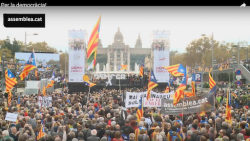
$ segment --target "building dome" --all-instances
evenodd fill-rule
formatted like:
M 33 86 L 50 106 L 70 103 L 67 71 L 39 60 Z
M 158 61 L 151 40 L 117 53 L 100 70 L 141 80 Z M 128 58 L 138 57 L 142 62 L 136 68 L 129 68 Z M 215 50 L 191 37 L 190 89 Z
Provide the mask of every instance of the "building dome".
M 121 32 L 120 31 L 119 27 L 118 26 L 118 31 L 116 33 L 114 37 L 114 42 L 123 42 L 123 36 Z

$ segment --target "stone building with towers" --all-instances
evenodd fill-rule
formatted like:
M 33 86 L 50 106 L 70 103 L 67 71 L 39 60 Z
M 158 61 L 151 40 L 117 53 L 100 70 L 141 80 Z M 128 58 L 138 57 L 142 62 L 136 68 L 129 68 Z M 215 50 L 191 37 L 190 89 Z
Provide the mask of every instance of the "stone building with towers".
M 151 47 L 146 47 L 148 48 L 143 47 L 141 38 L 139 33 L 138 37 L 135 42 L 135 47 L 129 47 L 131 46 L 125 44 L 124 42 L 124 38 L 121 32 L 119 27 L 118 26 L 118 31 L 115 33 L 114 38 L 114 42 L 107 47 L 103 47 L 101 41 L 101 39 L 99 39 L 97 53 L 97 64 L 98 62 L 98 58 L 99 56 L 99 60 L 104 60 L 104 58 L 100 58 L 102 55 L 106 57 L 107 61 L 105 61 L 104 65 L 108 64 L 108 67 L 106 67 L 106 71 L 118 71 L 118 66 L 124 64 L 128 65 L 128 71 L 134 71 L 131 66 L 135 64 L 132 60 L 132 59 L 136 60 L 137 58 L 137 61 L 140 60 L 140 64 L 145 58 L 150 58 L 151 55 L 152 57 L 152 51 Z M 138 56 L 143 56 L 143 59 L 139 58 L 138 60 Z M 130 37 L 125 37 L 128 38 Z M 134 63 L 134 64 L 130 64 L 133 63 Z

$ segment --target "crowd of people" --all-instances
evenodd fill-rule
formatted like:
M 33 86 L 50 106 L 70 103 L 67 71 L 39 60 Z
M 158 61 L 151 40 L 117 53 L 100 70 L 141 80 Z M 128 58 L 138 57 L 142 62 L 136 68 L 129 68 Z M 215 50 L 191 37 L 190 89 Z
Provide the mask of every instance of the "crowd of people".
M 88 97 L 87 93 L 77 93 L 69 94 L 66 92 L 58 92 L 48 93 L 47 96 L 52 97 L 52 107 L 41 107 L 38 103 L 38 98 L 39 94 L 20 96 L 20 108 L 18 108 L 18 95 L 13 96 L 9 104 L 8 99 L 6 95 L 0 95 L 0 104 L 1 108 L 0 113 L 0 141 L 89 141 L 248 141 L 250 137 L 250 131 L 249 126 L 250 120 L 250 112 L 248 109 L 250 105 L 250 98 L 244 98 L 243 94 L 238 93 L 237 96 L 232 98 L 232 125 L 226 121 L 225 109 L 226 93 L 223 89 L 217 89 L 216 106 L 211 112 L 207 112 L 203 115 L 196 113 L 185 115 L 162 115 L 160 108 L 143 107 L 143 115 L 140 121 L 137 121 L 136 111 L 138 107 L 124 109 L 123 93 L 127 91 L 144 91 L 145 89 L 132 88 L 134 89 L 126 89 L 121 92 L 118 90 L 107 90 L 93 91 Z M 6 121 L 5 118 L 7 113 L 11 113 L 18 114 L 16 122 Z M 42 128 L 45 134 L 39 139 L 37 139 Z

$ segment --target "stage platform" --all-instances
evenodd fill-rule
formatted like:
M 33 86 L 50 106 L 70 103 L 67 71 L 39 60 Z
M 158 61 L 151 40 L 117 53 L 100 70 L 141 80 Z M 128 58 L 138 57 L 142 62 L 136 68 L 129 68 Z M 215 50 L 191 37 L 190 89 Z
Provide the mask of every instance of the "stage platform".
M 147 88 L 147 84 L 143 85 L 139 85 L 123 84 L 119 85 L 115 84 L 111 86 L 109 84 L 108 86 L 101 84 L 103 85 L 96 85 L 92 87 L 91 87 L 90 91 L 93 92 L 93 91 L 97 91 L 101 90 L 105 88 L 106 89 L 114 89 L 119 90 L 121 87 L 121 90 L 123 90 L 127 88 Z M 89 90 L 88 86 L 87 86 L 83 83 L 68 83 L 68 84 L 69 93 L 71 94 L 75 92 L 88 92 Z M 161 90 L 164 90 L 166 88 L 167 84 L 168 83 L 158 83 L 158 84 L 157 88 Z

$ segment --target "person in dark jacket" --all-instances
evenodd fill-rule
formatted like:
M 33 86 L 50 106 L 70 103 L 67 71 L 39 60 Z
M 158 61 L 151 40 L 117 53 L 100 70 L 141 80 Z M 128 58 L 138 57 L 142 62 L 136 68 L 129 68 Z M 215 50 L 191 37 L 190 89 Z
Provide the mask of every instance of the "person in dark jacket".
M 97 129 L 96 131 L 95 129 L 91 131 L 91 136 L 87 138 L 87 141 L 100 141 L 100 139 L 101 138 L 97 137 Z
M 15 126 L 14 126 L 10 128 L 10 131 L 9 136 L 13 138 L 15 140 L 13 141 L 18 141 L 18 138 L 16 134 L 20 133 L 18 132 L 17 131 L 17 130 Z
M 134 131 L 132 127 L 130 126 L 130 122 L 127 118 L 127 120 L 125 120 L 125 125 L 121 127 L 121 130 L 124 132 L 125 129 L 128 129 L 129 131 L 129 133 L 134 133 Z

